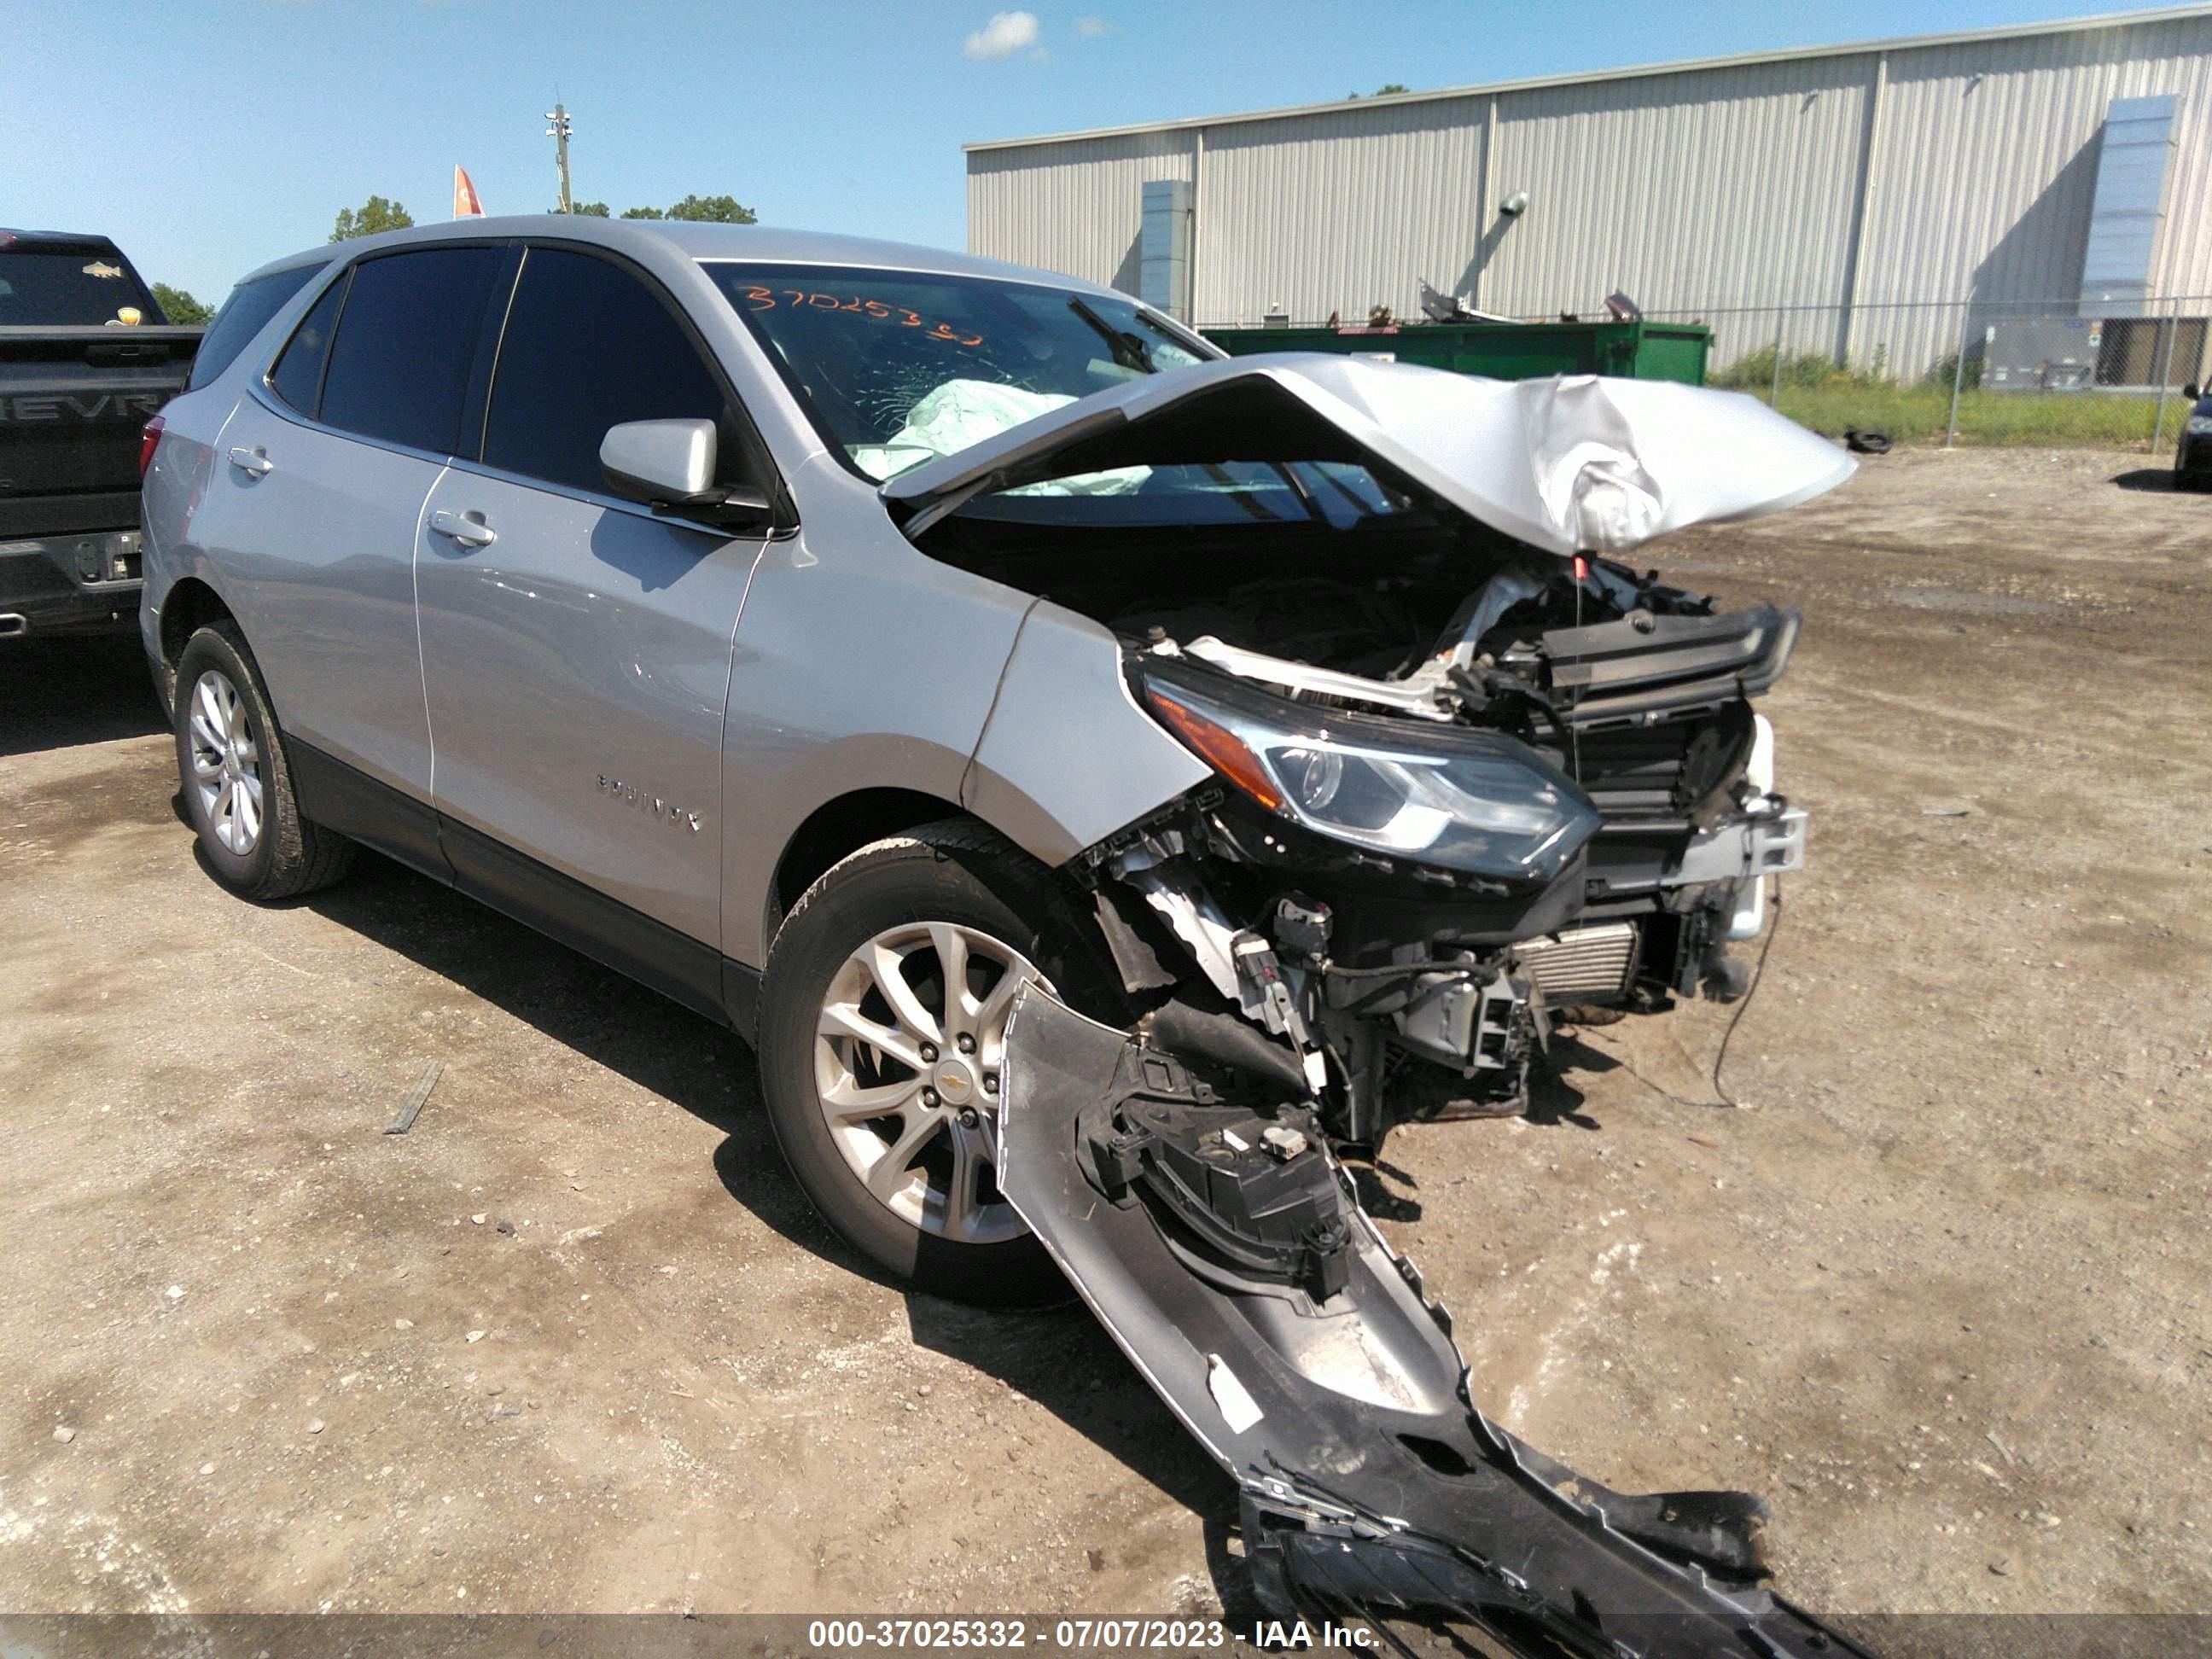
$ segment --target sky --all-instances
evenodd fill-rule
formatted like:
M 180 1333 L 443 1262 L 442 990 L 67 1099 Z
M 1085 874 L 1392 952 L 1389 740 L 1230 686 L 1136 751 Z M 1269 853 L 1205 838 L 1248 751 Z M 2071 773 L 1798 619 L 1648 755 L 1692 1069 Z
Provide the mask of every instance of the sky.
M 732 194 L 768 222 L 960 248 L 966 239 L 963 143 L 1327 100 L 1396 82 L 1418 89 L 2129 9 L 2086 0 L 1862 0 L 1845 9 L 1721 0 L 1604 7 L 1365 0 L 1355 7 L 1310 0 L 908 0 L 896 7 L 811 0 L 0 0 L 0 65 L 10 134 L 0 150 L 0 225 L 106 233 L 143 272 L 213 302 L 246 270 L 327 238 L 337 210 L 376 193 L 398 200 L 422 223 L 449 216 L 453 166 L 466 167 L 489 213 L 544 211 L 558 198 L 546 113 L 561 100 L 574 124 L 570 160 L 576 200 L 663 207 L 687 194 Z

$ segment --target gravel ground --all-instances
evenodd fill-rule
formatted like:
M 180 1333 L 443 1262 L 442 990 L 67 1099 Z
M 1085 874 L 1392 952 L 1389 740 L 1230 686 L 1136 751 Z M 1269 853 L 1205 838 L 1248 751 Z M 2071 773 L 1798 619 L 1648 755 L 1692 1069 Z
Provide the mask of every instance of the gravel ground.
M 902 1293 L 860 1273 L 782 1177 L 742 1044 L 612 975 L 380 860 L 307 902 L 261 909 L 225 897 L 197 865 L 173 810 L 173 762 L 131 647 L 0 653 L 0 883 L 13 902 L 0 998 L 0 1091 L 15 1123 L 0 1162 L 11 1243 L 0 1271 L 0 1611 L 1208 1611 L 1241 1595 L 1231 1490 L 1084 1315 L 987 1316 Z M 1824 1612 L 2212 1610 L 2207 1196 L 2212 1075 L 2212 501 L 2174 495 L 2130 457 L 1936 451 L 1876 459 L 1834 496 L 1759 526 L 1679 537 L 1654 560 L 1687 585 L 1805 606 L 1804 642 L 1774 696 L 1784 787 L 1814 811 L 1811 868 L 1795 878 L 1717 1099 L 1711 1074 L 1729 1012 L 1709 1006 L 1583 1032 L 1528 1120 L 1407 1129 L 1364 1179 L 1380 1218 L 1455 1311 L 1482 1401 L 1524 1437 L 1620 1487 L 1739 1485 L 1771 1496 L 1781 1583 Z M 445 1068 L 411 1134 L 381 1130 L 429 1062 Z

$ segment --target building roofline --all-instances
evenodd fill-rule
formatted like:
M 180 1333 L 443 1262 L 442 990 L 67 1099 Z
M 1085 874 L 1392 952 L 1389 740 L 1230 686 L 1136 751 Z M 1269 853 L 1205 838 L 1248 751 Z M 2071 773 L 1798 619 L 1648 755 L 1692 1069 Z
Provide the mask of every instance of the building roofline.
M 2212 4 L 2191 4 L 1973 30 L 1880 39 L 1638 65 L 1208 116 L 1193 117 L 965 143 L 961 149 L 969 154 L 1235 125 L 1369 108 L 1511 94 L 1558 88 L 1826 58 L 1856 56 L 2128 27 L 2212 15 Z

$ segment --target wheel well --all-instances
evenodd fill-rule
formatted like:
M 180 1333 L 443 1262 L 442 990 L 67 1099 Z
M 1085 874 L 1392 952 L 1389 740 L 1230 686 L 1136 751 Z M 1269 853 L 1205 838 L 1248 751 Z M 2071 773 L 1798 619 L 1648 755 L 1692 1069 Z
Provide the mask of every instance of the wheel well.
M 160 619 L 160 642 L 163 658 L 173 669 L 192 633 L 210 622 L 231 617 L 232 614 L 212 588 L 197 578 L 185 577 L 174 583 L 165 597 Z
M 822 874 L 850 854 L 878 840 L 921 825 L 964 814 L 957 803 L 922 792 L 893 788 L 860 790 L 828 802 L 811 815 L 791 837 L 778 864 L 771 890 L 765 935 L 772 939 L 783 918 Z
M 195 631 L 210 622 L 233 616 L 212 587 L 196 578 L 185 577 L 174 583 L 165 596 L 159 623 L 161 661 L 156 669 L 160 682 L 157 688 L 164 708 L 173 709 L 176 667 L 185 647 Z

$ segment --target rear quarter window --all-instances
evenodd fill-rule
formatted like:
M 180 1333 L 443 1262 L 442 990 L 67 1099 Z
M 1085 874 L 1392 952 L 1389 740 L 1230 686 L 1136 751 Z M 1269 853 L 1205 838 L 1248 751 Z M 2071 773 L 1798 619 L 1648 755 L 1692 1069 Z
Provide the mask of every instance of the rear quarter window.
M 270 321 L 321 268 L 310 265 L 279 271 L 241 283 L 232 290 L 203 337 L 187 384 L 187 390 L 197 390 L 219 377 Z
M 312 417 L 318 413 L 324 370 L 348 282 L 343 274 L 310 309 L 283 349 L 268 380 L 271 389 L 288 405 Z
M 459 452 L 463 411 L 487 307 L 507 258 L 506 250 L 490 245 L 426 249 L 368 258 L 355 267 L 324 375 L 319 416 L 324 422 L 365 436 L 443 455 Z

